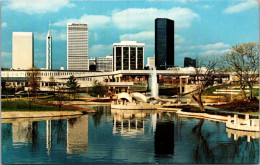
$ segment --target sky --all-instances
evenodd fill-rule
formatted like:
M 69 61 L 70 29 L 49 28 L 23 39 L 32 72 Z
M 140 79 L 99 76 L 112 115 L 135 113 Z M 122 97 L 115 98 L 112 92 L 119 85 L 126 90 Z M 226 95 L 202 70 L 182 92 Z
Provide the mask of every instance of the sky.
M 67 52 L 67 22 L 82 23 L 87 23 L 89 27 L 89 58 L 94 57 L 103 57 L 113 53 L 113 43 L 118 43 L 124 40 L 136 41 L 145 44 L 145 65 L 147 57 L 154 57 L 154 26 L 155 18 L 167 18 L 175 21 L 175 66 L 183 66 L 184 57 L 209 56 L 215 55 L 220 56 L 232 48 L 236 43 L 259 42 L 259 10 L 257 0 L 152 0 L 69 0 L 8 0 L 1 2 L 1 67 L 12 67 L 12 32 L 34 32 L 34 63 L 37 68 L 42 68 L 46 67 L 46 37 L 49 27 L 49 21 L 53 47 L 53 70 L 62 67 L 66 68 Z

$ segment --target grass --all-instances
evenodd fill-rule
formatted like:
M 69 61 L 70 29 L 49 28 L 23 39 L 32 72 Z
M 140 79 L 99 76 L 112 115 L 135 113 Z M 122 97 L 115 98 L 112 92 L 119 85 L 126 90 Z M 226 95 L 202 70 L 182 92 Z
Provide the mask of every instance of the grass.
M 26 100 L 13 100 L 9 101 L 2 101 L 1 107 L 3 112 L 8 111 L 26 111 L 30 110 L 35 111 L 52 111 L 59 110 L 59 107 L 55 106 L 49 105 L 40 104 L 39 102 L 33 103 L 31 103 Z M 64 108 L 62 106 L 61 110 L 70 110 L 72 109 Z
M 166 106 L 169 108 L 181 108 L 183 112 L 199 113 L 205 113 L 213 115 L 217 115 L 226 116 L 231 115 L 231 116 L 235 114 L 227 112 L 215 111 L 205 109 L 205 112 L 202 112 L 199 107 L 192 106 L 188 105 L 185 106 Z M 243 118 L 246 116 L 238 114 L 238 117 Z M 258 120 L 258 117 L 251 116 L 250 118 L 257 118 Z M 240 112 L 242 111 L 238 111 L 236 112 Z M 252 114 L 254 113 L 249 113 Z

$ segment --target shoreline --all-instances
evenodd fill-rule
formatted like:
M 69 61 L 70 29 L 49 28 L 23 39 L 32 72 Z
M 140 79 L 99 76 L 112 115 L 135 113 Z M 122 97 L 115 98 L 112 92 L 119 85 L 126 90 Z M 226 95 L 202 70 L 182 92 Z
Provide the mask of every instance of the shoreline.
M 11 119 L 28 118 L 36 118 L 53 117 L 58 117 L 71 116 L 82 115 L 86 113 L 85 111 L 12 111 L 8 112 L 1 112 L 1 119 Z

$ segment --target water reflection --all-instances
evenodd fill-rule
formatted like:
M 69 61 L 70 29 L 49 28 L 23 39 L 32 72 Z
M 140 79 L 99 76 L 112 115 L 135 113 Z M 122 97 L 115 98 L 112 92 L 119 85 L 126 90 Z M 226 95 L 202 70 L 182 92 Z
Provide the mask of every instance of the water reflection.
M 47 152 L 48 156 L 50 153 L 51 145 L 52 135 L 51 130 L 52 132 L 51 125 L 51 120 L 46 120 L 46 144 Z
M 87 152 L 88 150 L 88 115 L 86 115 L 76 118 L 67 119 L 67 153 L 71 154 Z
M 259 132 L 255 132 L 243 131 L 235 130 L 227 128 L 226 127 L 226 131 L 228 134 L 228 138 L 232 138 L 231 137 L 233 134 L 233 139 L 235 140 L 239 140 L 237 139 L 245 136 L 247 137 L 247 142 L 250 142 L 252 138 L 253 139 L 258 139 L 259 137 Z
M 143 110 L 112 110 L 108 107 L 96 107 L 97 113 L 57 120 L 47 119 L 39 121 L 31 120 L 26 121 L 26 119 L 17 121 L 13 120 L 8 124 L 2 124 L 2 153 L 3 163 L 7 164 L 20 163 L 24 164 L 31 163 L 51 164 L 56 163 L 65 164 L 81 163 L 79 164 L 94 163 L 92 164 L 132 163 L 169 164 L 178 163 L 258 163 L 259 157 L 259 134 L 251 132 L 244 132 L 226 129 L 225 124 L 212 121 L 181 117 L 174 113 L 165 113 L 152 110 L 151 111 Z
M 150 115 L 155 113 L 155 111 L 151 110 L 144 110 L 146 111 L 138 110 L 127 110 L 123 111 L 121 110 L 111 109 L 111 112 L 113 116 L 113 134 L 120 134 L 123 136 L 130 136 L 138 134 L 144 134 L 144 128 L 145 120 L 147 120 L 150 116 Z
M 33 134 L 32 123 L 33 122 L 20 122 L 16 123 L 13 123 L 12 127 L 12 131 L 13 145 L 22 145 L 32 143 Z
M 174 153 L 174 122 L 172 121 L 162 121 L 158 120 L 156 124 L 156 130 L 154 134 L 154 146 L 155 156 L 158 157 L 169 155 Z

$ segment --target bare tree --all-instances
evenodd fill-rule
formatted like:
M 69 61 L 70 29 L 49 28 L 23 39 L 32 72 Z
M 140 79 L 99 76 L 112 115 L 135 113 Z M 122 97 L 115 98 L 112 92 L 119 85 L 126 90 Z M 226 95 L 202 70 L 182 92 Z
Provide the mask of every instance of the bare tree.
M 236 82 L 239 84 L 241 92 L 243 93 L 244 97 L 244 99 L 247 99 L 245 88 L 248 86 L 250 90 L 250 94 L 249 99 L 252 100 L 253 98 L 253 85 L 256 83 L 259 76 L 259 44 L 257 43 L 245 43 L 243 44 L 237 44 L 234 46 L 232 46 L 232 50 L 227 53 L 224 57 L 226 64 L 227 65 L 230 72 L 233 72 L 238 79 Z
M 50 83 L 49 87 L 53 93 L 53 94 L 55 98 L 56 90 L 57 86 L 56 88 L 57 83 L 53 75 L 52 77 L 51 75 L 50 79 Z
M 199 106 L 201 111 L 205 111 L 205 110 L 202 99 L 201 98 L 203 92 L 206 88 L 214 83 L 214 78 L 217 72 L 219 61 L 219 59 L 215 57 L 211 56 L 213 57 L 197 57 L 197 68 L 195 68 L 195 77 L 197 85 L 197 88 L 195 92 L 192 96 L 193 99 L 197 102 Z
M 37 97 L 37 93 L 40 89 L 40 74 L 39 70 L 35 68 L 31 68 L 28 72 L 29 78 L 29 87 L 33 97 L 33 101 L 35 102 Z
M 57 95 L 56 96 L 59 108 L 60 111 L 61 109 L 61 108 L 64 102 L 65 98 L 64 93 L 63 95 L 64 89 L 65 88 L 58 86 L 57 89 Z

